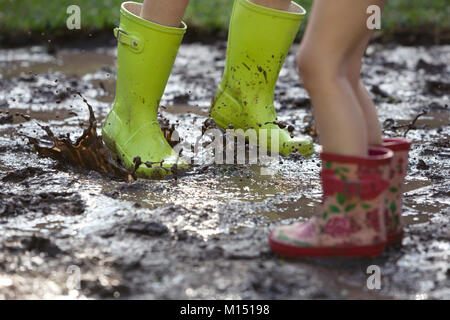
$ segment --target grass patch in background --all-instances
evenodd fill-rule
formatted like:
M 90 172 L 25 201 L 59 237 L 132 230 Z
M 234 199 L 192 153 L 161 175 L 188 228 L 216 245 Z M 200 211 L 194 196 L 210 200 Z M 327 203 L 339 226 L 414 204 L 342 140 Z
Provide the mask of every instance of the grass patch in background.
M 36 34 L 43 34 L 55 37 L 72 36 L 77 33 L 84 34 L 95 32 L 111 31 L 112 27 L 119 23 L 119 9 L 121 0 L 27 0 L 0 0 L 0 39 L 10 39 L 23 36 L 31 33 Z M 434 0 L 430 1 L 418 0 L 388 0 L 382 18 L 382 30 L 385 35 L 398 33 L 407 34 L 408 32 L 429 34 L 442 38 L 443 34 L 449 35 L 450 27 L 450 7 L 447 0 Z M 233 0 L 192 0 L 186 13 L 185 20 L 190 28 L 201 35 L 218 35 L 222 38 L 226 33 Z M 66 20 L 68 16 L 66 12 L 67 7 L 73 4 L 80 6 L 81 10 L 81 31 L 67 30 L 66 25 Z M 313 0 L 295 0 L 309 11 Z M 303 31 L 307 23 L 303 23 L 300 35 Z M 445 35 L 443 41 L 448 41 Z

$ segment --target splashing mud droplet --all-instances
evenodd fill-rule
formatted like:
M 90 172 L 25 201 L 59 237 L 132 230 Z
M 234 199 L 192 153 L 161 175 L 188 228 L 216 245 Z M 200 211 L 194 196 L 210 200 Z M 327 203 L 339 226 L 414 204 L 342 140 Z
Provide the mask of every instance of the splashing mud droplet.
M 86 104 L 89 110 L 89 125 L 77 139 L 73 144 L 69 135 L 61 138 L 57 138 L 48 126 L 39 125 L 47 134 L 53 142 L 53 146 L 49 147 L 45 147 L 41 145 L 40 141 L 36 138 L 26 136 L 40 156 L 51 158 L 64 165 L 68 165 L 83 169 L 92 170 L 116 178 L 128 181 L 132 181 L 136 180 L 136 174 L 118 166 L 114 163 L 107 149 L 104 145 L 101 136 L 97 136 L 97 122 L 92 107 L 78 91 L 77 93 Z
M 113 178 L 116 178 L 130 182 L 135 181 L 137 177 L 136 171 L 143 163 L 140 156 L 134 157 L 135 169 L 131 172 L 120 166 L 116 165 L 107 148 L 103 143 L 101 136 L 97 136 L 97 121 L 92 107 L 79 91 L 74 96 L 78 95 L 88 107 L 89 113 L 89 125 L 77 139 L 73 144 L 68 133 L 65 137 L 57 138 L 49 127 L 38 124 L 47 134 L 53 142 L 53 146 L 49 147 L 42 146 L 39 139 L 31 137 L 25 136 L 33 146 L 40 156 L 54 159 L 63 165 L 68 165 L 83 169 L 92 170 L 106 175 Z M 163 118 L 158 119 L 162 131 L 166 139 L 172 147 L 179 142 L 173 141 L 172 136 L 175 130 L 175 126 L 168 121 L 170 120 Z M 148 168 L 157 163 L 162 167 L 162 162 L 146 162 L 145 164 Z M 30 120 L 25 115 L 21 115 L 26 120 Z M 67 88 L 66 91 L 71 91 L 71 88 Z M 85 124 L 79 124 L 83 128 Z M 176 165 L 174 170 L 178 172 Z

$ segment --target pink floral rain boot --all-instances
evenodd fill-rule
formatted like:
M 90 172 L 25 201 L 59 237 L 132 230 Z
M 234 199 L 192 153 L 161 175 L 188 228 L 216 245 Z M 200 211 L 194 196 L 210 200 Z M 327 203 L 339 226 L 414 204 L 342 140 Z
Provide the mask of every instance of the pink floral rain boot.
M 272 231 L 269 241 L 273 251 L 281 255 L 291 257 L 323 257 L 330 256 L 371 257 L 381 255 L 386 245 L 386 226 L 384 220 L 383 208 L 385 197 L 385 192 L 389 185 L 388 179 L 389 167 L 393 154 L 391 150 L 380 147 L 371 147 L 367 157 L 345 156 L 321 152 L 322 167 L 321 176 L 323 191 L 323 198 L 322 203 L 311 219 L 306 222 L 278 227 Z
M 408 140 L 400 138 L 388 138 L 383 140 L 383 144 L 382 146 L 393 151 L 393 156 L 389 172 L 389 178 L 390 184 L 385 197 L 385 206 L 384 211 L 387 234 L 387 240 L 388 244 L 401 243 L 403 236 L 402 209 L 404 183 L 409 161 L 409 152 L 411 144 Z

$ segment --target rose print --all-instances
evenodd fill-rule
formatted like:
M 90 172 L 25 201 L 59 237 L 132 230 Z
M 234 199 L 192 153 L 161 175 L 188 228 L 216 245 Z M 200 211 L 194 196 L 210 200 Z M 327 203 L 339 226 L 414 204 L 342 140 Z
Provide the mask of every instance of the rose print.
M 303 223 L 296 228 L 293 233 L 294 236 L 299 239 L 309 238 L 313 236 L 315 232 L 315 227 L 313 222 L 312 221 L 308 221 L 304 223 Z
M 347 216 L 342 216 L 344 217 L 336 217 L 329 220 L 326 224 L 324 228 L 324 232 L 331 235 L 335 237 L 340 236 L 348 236 L 348 235 L 357 231 L 360 229 L 356 224 L 351 218 Z
M 378 209 L 374 209 L 374 210 L 367 212 L 366 215 L 367 225 L 371 227 L 377 231 L 380 231 L 380 224 L 378 212 Z

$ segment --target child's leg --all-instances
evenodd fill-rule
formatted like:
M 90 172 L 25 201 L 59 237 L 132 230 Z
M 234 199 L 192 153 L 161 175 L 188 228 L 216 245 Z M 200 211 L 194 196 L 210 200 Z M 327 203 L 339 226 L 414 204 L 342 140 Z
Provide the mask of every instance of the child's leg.
M 313 6 L 312 13 L 298 56 L 299 69 L 306 88 L 311 97 L 316 121 L 324 151 L 334 153 L 363 156 L 367 154 L 368 140 L 367 125 L 357 97 L 351 85 L 347 75 L 348 66 L 355 51 L 369 32 L 366 26 L 366 10 L 368 6 L 381 1 L 382 0 L 342 0 L 338 1 L 316 0 Z
M 361 58 L 370 33 L 366 25 L 367 16 L 366 12 L 368 5 L 381 4 L 384 0 L 315 0 L 310 21 L 297 60 L 304 84 L 311 97 L 318 129 L 323 149 L 320 156 L 322 161 L 321 177 L 323 190 L 322 204 L 317 208 L 314 215 L 306 222 L 276 228 L 270 235 L 270 246 L 276 252 L 283 255 L 297 257 L 338 255 L 343 256 L 376 256 L 383 252 L 386 242 L 386 231 L 382 211 L 387 188 L 386 177 L 393 152 L 384 148 L 368 148 L 368 128 L 365 114 L 358 97 L 361 91 L 354 84 L 359 78 Z M 352 68 L 358 72 L 349 72 Z
M 140 16 L 143 18 L 162 25 L 175 27 L 179 27 L 187 6 L 190 0 L 144 0 Z
M 291 0 L 249 0 L 252 2 L 256 4 L 274 9 L 287 11 L 289 9 L 291 2 Z
M 382 141 L 382 127 L 377 114 L 375 106 L 371 97 L 365 86 L 361 80 L 360 75 L 362 64 L 362 57 L 367 47 L 367 45 L 370 39 L 371 33 L 369 33 L 361 42 L 359 48 L 355 52 L 351 60 L 349 68 L 348 78 L 363 111 L 366 121 L 368 132 L 368 141 L 369 145 L 381 145 Z

